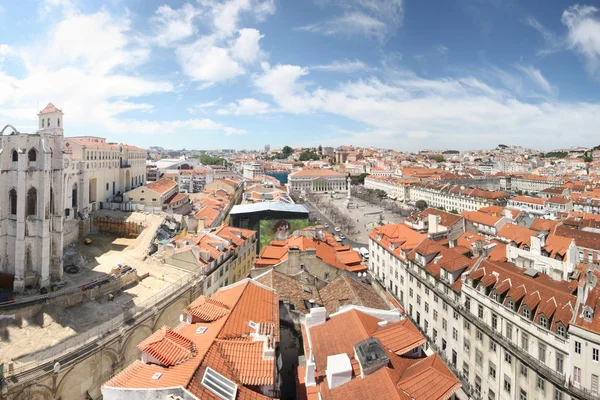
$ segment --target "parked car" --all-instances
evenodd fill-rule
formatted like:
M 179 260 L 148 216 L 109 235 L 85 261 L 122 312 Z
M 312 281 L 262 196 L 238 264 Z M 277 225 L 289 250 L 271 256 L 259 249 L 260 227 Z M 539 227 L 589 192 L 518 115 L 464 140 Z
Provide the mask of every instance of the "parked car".
M 328 223 L 324 223 L 324 227 L 327 228 L 329 228 L 329 224 Z
M 340 234 L 339 236 L 342 240 L 347 238 L 346 237 L 344 234 Z
M 338 227 L 335 227 L 334 230 L 335 232 L 339 232 L 342 230 Z

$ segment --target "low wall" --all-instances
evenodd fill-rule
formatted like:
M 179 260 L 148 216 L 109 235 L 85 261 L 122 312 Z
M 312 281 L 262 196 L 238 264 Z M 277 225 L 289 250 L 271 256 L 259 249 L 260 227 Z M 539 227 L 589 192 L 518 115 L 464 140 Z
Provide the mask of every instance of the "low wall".
M 107 218 L 102 216 L 94 216 L 92 222 L 93 228 L 101 232 L 115 234 L 124 237 L 136 237 L 147 227 L 141 222 L 135 222 L 122 219 Z

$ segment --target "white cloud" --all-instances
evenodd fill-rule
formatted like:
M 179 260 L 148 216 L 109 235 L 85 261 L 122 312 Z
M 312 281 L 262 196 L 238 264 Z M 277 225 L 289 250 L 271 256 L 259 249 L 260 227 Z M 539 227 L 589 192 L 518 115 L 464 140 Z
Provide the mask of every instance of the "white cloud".
M 181 46 L 176 50 L 176 54 L 183 71 L 191 80 L 204 82 L 208 86 L 212 84 L 229 80 L 245 73 L 244 68 L 235 60 L 231 56 L 230 49 L 225 47 L 220 47 L 215 44 L 216 38 L 212 36 L 206 36 L 189 45 Z
M 199 119 L 195 119 L 168 121 L 163 122 L 140 120 L 113 120 L 109 125 L 112 131 L 125 133 L 134 132 L 145 134 L 169 134 L 179 132 L 183 130 L 190 131 L 195 131 L 213 133 L 225 132 L 226 136 L 233 135 L 242 135 L 247 133 L 247 130 L 238 129 L 222 125 L 210 119 L 203 118 Z
M 269 104 L 258 100 L 253 98 L 246 98 L 235 101 L 237 103 L 229 103 L 227 108 L 218 110 L 216 114 L 223 115 L 257 115 L 264 114 L 268 113 L 272 111 Z
M 412 131 L 407 134 L 408 138 L 415 139 L 423 139 L 427 138 L 431 136 L 431 133 L 427 131 Z
M 260 91 L 271 96 L 282 111 L 293 113 L 325 113 L 345 117 L 355 122 L 364 124 L 366 131 L 389 132 L 388 136 L 383 135 L 378 138 L 381 142 L 389 141 L 389 146 L 398 146 L 392 141 L 397 137 L 422 138 L 425 132 L 436 138 L 434 147 L 450 147 L 462 142 L 472 147 L 488 148 L 503 140 L 522 145 L 536 147 L 549 143 L 556 147 L 590 142 L 595 140 L 597 133 L 595 128 L 600 122 L 600 105 L 592 103 L 568 103 L 546 100 L 533 103 L 523 101 L 516 98 L 504 89 L 494 87 L 472 77 L 429 80 L 413 76 L 385 81 L 375 78 L 358 80 L 330 89 L 319 87 L 314 89 L 310 84 L 307 69 L 292 65 L 278 65 L 268 69 L 254 81 Z M 564 132 L 577 132 L 576 141 Z M 373 136 L 367 135 L 368 140 L 373 140 Z M 529 79 L 540 78 L 533 72 L 534 77 Z
M 232 56 L 236 59 L 249 64 L 254 63 L 264 57 L 259 43 L 260 39 L 264 37 L 259 31 L 255 29 L 246 28 L 239 31 L 239 36 L 235 41 L 231 49 Z
M 243 14 L 247 14 L 259 21 L 263 21 L 267 17 L 275 13 L 275 5 L 274 0 L 230 0 L 219 3 L 212 0 L 200 0 L 200 4 L 212 15 L 212 21 L 215 32 L 223 36 L 227 37 L 231 36 L 237 32 L 239 28 L 239 20 Z
M 520 64 L 515 66 L 519 70 L 534 83 L 534 85 L 546 94 L 551 94 L 555 92 L 555 88 L 549 83 L 543 75 L 540 70 L 532 66 L 525 66 Z
M 201 11 L 190 3 L 185 3 L 180 9 L 174 10 L 168 5 L 161 6 L 156 10 L 155 15 L 152 19 L 154 26 L 153 39 L 160 46 L 168 46 L 175 43 L 192 36 L 197 31 L 194 23 L 195 18 L 200 15 Z
M 337 60 L 328 64 L 318 65 L 310 67 L 311 70 L 320 70 L 329 72 L 333 72 L 350 73 L 360 71 L 365 71 L 370 70 L 369 66 L 362 61 L 358 60 L 345 60 L 341 61 Z
M 326 20 L 300 27 L 297 29 L 301 30 L 320 33 L 326 35 L 333 35 L 337 34 L 352 35 L 356 34 L 382 40 L 395 31 L 396 27 L 402 24 L 404 15 L 403 0 L 348 0 L 340 3 L 326 0 L 318 2 L 322 5 L 329 5 L 333 4 L 342 9 L 342 13 Z
M 9 45 L 5 44 L 0 44 L 0 62 L 2 62 L 6 56 L 10 55 L 14 55 L 14 51 Z
M 574 5 L 565 10 L 560 21 L 568 28 L 567 38 L 569 47 L 580 53 L 586 60 L 587 67 L 589 72 L 594 75 L 600 72 L 600 19 L 595 16 L 599 10 L 598 8 L 591 6 Z
M 553 32 L 544 27 L 539 21 L 532 17 L 527 19 L 527 23 L 533 28 L 541 35 L 544 42 L 544 47 L 536 52 L 538 55 L 542 56 L 550 54 L 560 50 L 563 46 L 562 40 Z

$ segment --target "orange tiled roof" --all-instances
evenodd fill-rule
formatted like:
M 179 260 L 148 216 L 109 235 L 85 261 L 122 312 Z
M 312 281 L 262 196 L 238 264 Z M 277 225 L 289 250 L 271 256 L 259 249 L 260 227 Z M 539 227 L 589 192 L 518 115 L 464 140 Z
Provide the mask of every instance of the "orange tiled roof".
M 488 226 L 495 227 L 498 222 L 502 219 L 502 216 L 493 216 L 486 213 L 481 212 L 477 211 L 466 211 L 459 214 L 469 221 L 480 224 Z
M 531 246 L 531 236 L 537 236 L 538 232 L 535 231 L 523 226 L 507 223 L 500 229 L 497 235 L 499 237 L 515 243 L 518 247 L 522 247 L 524 245 Z
M 147 188 L 160 194 L 163 194 L 167 192 L 177 186 L 177 183 L 169 179 L 163 178 L 162 178 L 157 181 L 147 184 Z
M 188 360 L 196 354 L 194 342 L 177 332 L 166 326 L 163 327 L 141 342 L 137 346 L 141 351 L 146 353 L 160 361 L 163 365 L 172 366 Z

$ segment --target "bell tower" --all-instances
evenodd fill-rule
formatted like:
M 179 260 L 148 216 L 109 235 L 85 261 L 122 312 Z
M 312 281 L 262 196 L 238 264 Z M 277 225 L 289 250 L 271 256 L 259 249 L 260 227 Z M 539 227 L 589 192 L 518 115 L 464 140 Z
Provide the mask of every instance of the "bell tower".
M 56 135 L 63 135 L 63 112 L 52 104 L 53 103 L 49 103 L 46 107 L 38 113 L 38 125 L 39 133 L 43 134 Z

